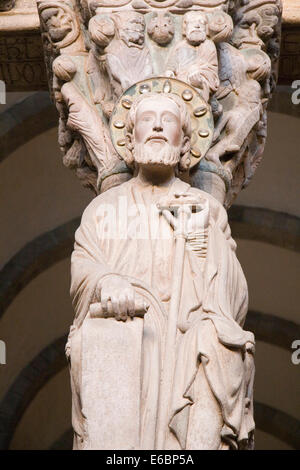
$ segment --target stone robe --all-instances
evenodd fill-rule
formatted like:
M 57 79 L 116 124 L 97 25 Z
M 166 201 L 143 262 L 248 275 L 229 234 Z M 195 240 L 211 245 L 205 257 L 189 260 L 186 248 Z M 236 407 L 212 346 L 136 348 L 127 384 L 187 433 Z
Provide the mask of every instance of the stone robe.
M 135 45 L 130 47 L 123 41 L 115 38 L 106 49 L 106 60 L 108 73 L 116 96 L 118 97 L 129 87 L 135 83 L 150 77 L 153 72 L 151 58 L 149 50 L 144 44 L 143 46 Z
M 173 71 L 176 77 L 180 80 L 189 83 L 196 88 L 207 102 L 209 101 L 210 94 L 214 93 L 219 87 L 218 62 L 216 47 L 212 40 L 207 39 L 198 46 L 191 46 L 185 39 L 176 45 L 172 51 L 168 60 L 167 69 Z
M 72 278 L 71 293 L 76 314 L 67 345 L 67 353 L 70 358 L 73 407 L 74 449 L 156 449 L 159 393 L 168 310 L 171 293 L 172 266 L 175 244 L 173 229 L 165 219 L 155 208 L 158 201 L 166 192 L 150 185 L 143 185 L 134 178 L 120 186 L 110 189 L 93 200 L 83 214 L 81 225 L 76 234 L 75 248 L 72 257 Z M 246 317 L 248 297 L 246 282 L 235 253 L 236 246 L 231 237 L 226 211 L 220 203 L 211 196 L 177 179 L 168 189 L 169 195 L 179 192 L 200 193 L 209 203 L 208 245 L 206 259 L 199 259 L 187 245 L 185 256 L 183 282 L 176 343 L 176 361 L 166 445 L 166 449 L 234 449 L 251 447 L 254 428 L 252 404 L 254 338 L 252 333 L 243 331 L 242 326 Z M 149 309 L 144 319 L 136 318 L 120 322 L 113 318 L 90 318 L 89 305 L 97 300 L 97 290 L 100 280 L 111 274 L 118 274 L 127 278 L 135 288 L 137 295 L 148 303 Z

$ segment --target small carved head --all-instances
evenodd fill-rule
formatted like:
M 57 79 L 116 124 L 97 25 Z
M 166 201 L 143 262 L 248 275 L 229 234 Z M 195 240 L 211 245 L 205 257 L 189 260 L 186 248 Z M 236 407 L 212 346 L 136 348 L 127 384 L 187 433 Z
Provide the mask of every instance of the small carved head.
M 133 12 L 127 12 L 114 15 L 113 18 L 115 20 L 119 36 L 128 46 L 135 46 L 133 45 L 141 46 L 144 44 L 145 36 L 145 21 L 143 15 L 139 13 Z
M 148 29 L 148 33 L 152 40 L 158 44 L 162 46 L 169 44 L 172 40 L 175 33 L 175 29 L 173 21 L 171 16 L 167 13 L 156 13 L 152 18 L 149 23 Z
M 73 28 L 73 20 L 71 16 L 62 8 L 56 5 L 52 7 L 46 8 L 41 11 L 41 17 L 45 25 L 50 38 L 53 43 L 58 43 L 62 41 L 72 32 Z
M 115 33 L 115 29 L 113 21 L 109 18 L 100 16 L 101 15 L 97 15 L 92 17 L 89 23 L 88 27 L 91 38 L 94 43 L 101 48 L 107 47 L 113 37 Z
M 256 47 L 264 47 L 264 41 L 268 40 L 273 34 L 278 22 L 279 8 L 276 4 L 270 5 L 266 4 L 254 10 L 242 11 L 236 19 L 236 25 L 234 29 L 232 40 L 233 45 L 239 48 Z
M 168 93 L 164 94 L 150 93 L 141 96 L 134 103 L 128 115 L 126 126 L 126 156 L 125 160 L 128 165 L 138 164 L 166 165 L 174 167 L 178 166 L 181 171 L 187 170 L 191 162 L 190 157 L 191 124 L 189 112 L 185 104 L 178 95 Z
M 182 32 L 183 35 L 191 45 L 197 46 L 206 40 L 208 33 L 208 22 L 207 17 L 205 13 L 200 11 L 193 11 L 185 14 L 183 19 Z

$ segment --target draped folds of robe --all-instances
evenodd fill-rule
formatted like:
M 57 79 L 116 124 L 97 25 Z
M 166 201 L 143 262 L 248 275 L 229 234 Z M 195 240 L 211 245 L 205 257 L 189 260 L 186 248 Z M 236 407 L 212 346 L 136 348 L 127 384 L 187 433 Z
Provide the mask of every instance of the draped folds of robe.
M 129 47 L 122 40 L 114 39 L 106 49 L 106 61 L 108 65 L 108 71 L 116 96 L 120 96 L 124 90 L 135 83 L 151 76 L 153 72 L 150 53 L 146 46 L 137 46 L 137 45 Z
M 207 39 L 198 46 L 192 46 L 185 40 L 176 45 L 173 51 L 172 49 L 168 60 L 167 69 L 172 70 L 177 78 L 190 84 L 199 90 L 205 100 L 208 101 L 210 94 L 216 91 L 219 86 L 218 61 L 216 47 L 212 40 Z
M 73 407 L 74 449 L 92 448 L 155 449 L 156 444 L 160 378 L 164 364 L 163 356 L 168 310 L 171 293 L 172 267 L 175 245 L 173 229 L 156 208 L 160 195 L 156 187 L 142 184 L 135 178 L 119 186 L 111 189 L 94 199 L 83 214 L 80 228 L 76 232 L 75 248 L 72 257 L 72 275 L 71 294 L 76 315 L 69 337 L 67 352 L 70 357 Z M 235 252 L 236 246 L 231 236 L 226 212 L 222 205 L 210 195 L 176 179 L 168 191 L 170 196 L 179 192 L 200 195 L 209 202 L 208 248 L 205 260 L 198 258 L 187 244 L 185 255 L 182 292 L 178 323 L 176 346 L 176 363 L 169 414 L 169 449 L 197 448 L 197 441 L 190 445 L 192 435 L 201 435 L 201 425 L 189 418 L 201 392 L 197 387 L 197 373 L 202 368 L 205 380 L 218 407 L 221 419 L 219 448 L 251 448 L 254 428 L 252 403 L 254 335 L 242 329 L 248 306 L 248 295 L 246 282 Z M 144 318 L 135 318 L 122 323 L 114 319 L 92 319 L 89 314 L 89 305 L 98 300 L 101 281 L 112 274 L 118 274 L 127 278 L 134 286 L 137 296 L 143 298 L 150 307 Z M 91 404 L 85 394 L 86 373 L 84 367 L 89 368 L 90 359 L 97 369 L 91 376 L 98 377 L 92 401 L 98 398 L 99 422 L 92 411 L 88 411 Z M 116 414 L 112 402 L 126 408 L 126 424 L 121 413 Z M 96 422 L 98 433 L 96 442 L 91 435 L 92 428 L 89 424 L 89 419 Z M 115 367 L 120 379 L 112 375 L 111 367 Z M 129 426 L 126 439 L 120 429 Z M 108 425 L 114 439 L 105 433 Z M 89 336 L 96 336 L 89 346 Z M 105 403 L 103 387 L 108 398 Z M 94 354 L 88 351 L 96 347 Z M 118 386 L 124 391 L 118 393 Z M 132 374 L 136 376 L 133 384 Z

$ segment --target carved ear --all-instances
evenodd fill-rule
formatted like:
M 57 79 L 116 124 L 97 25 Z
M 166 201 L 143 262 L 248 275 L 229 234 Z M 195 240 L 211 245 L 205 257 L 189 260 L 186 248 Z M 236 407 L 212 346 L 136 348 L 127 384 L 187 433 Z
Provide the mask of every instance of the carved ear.
M 183 155 L 190 152 L 190 146 L 191 148 L 190 141 L 190 137 L 188 136 L 184 136 L 182 146 L 181 154 Z
M 132 151 L 134 143 L 133 145 L 133 137 L 132 133 L 127 132 L 125 138 L 125 144 L 127 149 L 131 151 Z
M 132 166 L 134 162 L 133 151 L 134 145 L 133 140 L 133 136 L 131 133 L 127 132 L 126 134 L 125 141 L 125 147 L 126 151 L 125 152 L 124 159 L 125 163 L 129 166 Z
M 190 142 L 190 138 L 187 136 L 185 136 L 183 140 L 183 142 L 181 152 L 181 158 L 178 166 L 180 171 L 185 171 L 189 169 L 191 161 L 190 154 L 190 149 L 191 147 Z

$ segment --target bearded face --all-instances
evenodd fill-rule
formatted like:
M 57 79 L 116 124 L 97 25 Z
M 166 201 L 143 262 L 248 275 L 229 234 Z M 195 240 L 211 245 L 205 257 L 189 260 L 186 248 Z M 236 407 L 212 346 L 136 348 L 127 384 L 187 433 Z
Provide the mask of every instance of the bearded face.
M 134 130 L 133 155 L 135 161 L 138 165 L 165 166 L 175 167 L 180 160 L 183 141 L 183 134 L 180 111 L 175 102 L 166 97 L 159 96 L 143 100 L 139 105 L 136 112 L 136 122 Z
M 70 16 L 63 10 L 59 8 L 48 8 L 43 11 L 41 15 L 47 27 L 50 38 L 55 43 L 62 41 L 68 34 L 72 32 L 72 20 Z
M 259 47 L 263 46 L 263 41 L 259 37 L 257 33 L 257 24 L 254 22 L 250 24 L 251 19 L 243 18 L 243 22 L 236 26 L 233 33 L 232 38 L 232 42 L 236 47 L 240 48 Z
M 139 19 L 134 19 L 128 23 L 124 29 L 120 32 L 120 36 L 121 38 L 128 46 L 133 45 L 137 45 L 139 46 L 143 45 L 145 37 L 144 38 L 145 26 L 144 21 Z
M 148 33 L 151 38 L 155 42 L 160 45 L 166 45 L 170 43 L 173 38 L 175 33 L 175 29 L 173 21 L 169 14 L 163 14 L 157 13 L 151 20 L 148 27 Z
M 206 40 L 207 34 L 206 29 L 207 31 L 207 20 L 201 15 L 196 15 L 198 16 L 191 17 L 186 19 L 185 33 L 187 41 L 192 45 L 196 46 L 199 45 Z
M 133 151 L 133 155 L 135 162 L 139 165 L 149 165 L 168 166 L 175 167 L 178 163 L 180 159 L 180 147 L 170 145 L 169 143 L 155 145 L 153 142 L 150 144 L 136 144 Z

